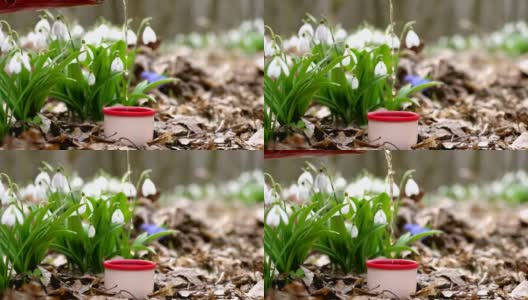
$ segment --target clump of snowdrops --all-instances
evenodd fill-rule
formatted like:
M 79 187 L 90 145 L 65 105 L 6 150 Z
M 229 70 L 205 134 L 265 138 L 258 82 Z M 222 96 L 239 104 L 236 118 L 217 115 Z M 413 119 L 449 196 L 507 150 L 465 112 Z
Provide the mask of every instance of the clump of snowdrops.
M 426 237 L 441 232 L 425 229 L 416 234 L 406 233 L 396 238 L 395 220 L 397 216 L 400 196 L 411 197 L 419 194 L 420 190 L 410 171 L 403 175 L 400 186 L 365 176 L 349 183 L 342 177 L 332 178 L 324 168 L 317 169 L 312 165 L 308 164 L 296 183 L 285 190 L 270 176 L 265 188 L 265 261 L 267 273 L 266 288 L 272 288 L 274 278 L 281 276 L 287 280 L 303 276 L 302 265 L 310 253 L 316 252 L 328 256 L 333 265 L 345 272 L 365 273 L 366 269 L 366 260 L 380 257 L 396 258 L 415 251 L 410 245 Z
M 60 169 L 55 170 L 46 164 L 33 183 L 21 188 L 12 182 L 6 174 L 2 176 L 6 185 L 0 181 L 0 199 L 2 206 L 0 225 L 0 255 L 6 257 L 5 265 L 0 264 L 0 289 L 8 287 L 11 277 L 16 274 L 34 275 L 38 274 L 38 266 L 51 251 L 63 254 L 71 266 L 80 271 L 98 273 L 103 270 L 102 261 L 118 256 L 128 258 L 137 257 L 140 253 L 153 251 L 147 244 L 174 232 L 169 230 L 150 235 L 145 232 L 136 237 L 132 237 L 132 219 L 134 215 L 135 202 L 140 194 L 145 197 L 156 195 L 157 190 L 147 171 L 140 175 L 137 185 L 131 184 L 129 172 L 120 180 L 102 175 L 86 183 L 78 176 L 66 177 Z
M 412 49 L 421 45 L 421 40 L 412 28 L 413 23 L 406 24 L 403 29 L 401 39 L 405 39 L 405 45 L 401 45 L 400 38 L 393 34 L 390 26 L 384 34 L 367 27 L 349 35 L 343 28 L 330 26 L 325 19 L 321 21 L 309 16 L 297 35 L 284 42 L 272 33 L 271 39 L 265 38 L 265 54 L 269 62 L 265 77 L 270 84 L 265 88 L 266 95 L 265 104 L 270 110 L 268 120 L 275 120 L 281 125 L 291 125 L 290 121 L 297 122 L 304 116 L 308 107 L 315 101 L 329 108 L 333 116 L 348 124 L 355 122 L 359 125 L 366 123 L 367 113 L 382 108 L 390 110 L 406 109 L 413 105 L 419 105 L 410 97 L 416 93 L 440 83 L 434 82 L 416 86 L 406 85 L 394 94 L 393 88 L 395 83 L 391 77 L 399 61 L 400 49 L 404 47 Z M 326 83 L 315 86 L 316 90 L 308 94 L 307 89 L 294 90 L 294 79 L 298 73 L 294 68 L 298 59 L 309 59 L 309 73 L 313 72 L 317 80 Z M 299 105 L 305 109 L 292 111 L 291 107 Z M 266 129 L 273 130 L 272 122 L 268 121 Z M 285 101 L 292 95 L 300 100 Z M 280 117 L 285 114 L 292 117 L 288 119 Z M 300 97 L 294 92 L 307 97 Z M 319 69 L 324 73 L 318 74 Z M 268 135 L 267 139 L 274 136 Z
M 37 23 L 33 31 L 21 37 L 4 20 L 0 24 L 0 114 L 0 139 L 7 134 L 15 122 L 30 123 L 39 123 L 38 115 L 50 98 L 64 102 L 69 110 L 82 119 L 101 120 L 103 107 L 117 104 L 126 106 L 142 104 L 144 100 L 154 101 L 148 92 L 173 80 L 166 79 L 150 83 L 146 81 L 140 82 L 132 90 L 130 86 L 132 81 L 131 70 L 134 63 L 137 46 L 140 42 L 146 45 L 156 44 L 158 40 L 156 34 L 149 24 L 149 19 L 143 20 L 137 32 L 120 28 L 103 23 L 91 31 L 85 32 L 83 27 L 66 22 L 61 15 L 55 16 L 47 11 Z

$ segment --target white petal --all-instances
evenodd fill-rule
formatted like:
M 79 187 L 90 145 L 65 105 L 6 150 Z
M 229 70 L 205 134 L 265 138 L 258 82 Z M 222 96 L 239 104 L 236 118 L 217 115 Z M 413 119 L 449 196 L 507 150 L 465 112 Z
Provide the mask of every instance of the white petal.
M 420 40 L 419 36 L 417 35 L 415 31 L 411 30 L 412 31 L 409 31 L 406 37 L 406 44 L 407 48 L 410 48 L 419 47 L 421 43 Z
M 145 197 L 152 196 L 150 195 L 154 195 L 158 192 L 157 191 L 156 187 L 150 178 L 148 178 L 143 182 L 142 189 L 142 195 Z
M 124 221 L 124 216 L 122 211 L 119 209 L 112 214 L 112 223 L 117 224 L 123 224 L 125 220 Z
M 419 195 L 420 191 L 419 187 L 415 180 L 414 181 L 411 177 L 407 182 L 405 186 L 405 195 L 408 197 L 410 197 L 414 195 Z
M 383 61 L 381 61 L 376 65 L 375 70 L 375 75 L 379 77 L 384 76 L 386 76 L 388 73 L 387 67 Z
M 377 224 L 387 224 L 387 218 L 383 210 L 380 210 L 375 214 L 374 219 L 374 223 Z
M 310 38 L 314 36 L 314 30 L 311 24 L 305 23 L 300 29 L 298 33 L 299 38 Z
M 51 27 L 49 22 L 47 19 L 43 18 L 36 24 L 35 28 L 35 32 L 48 32 L 48 34 L 51 30 Z
M 152 43 L 156 43 L 157 42 L 157 38 L 156 34 L 153 29 L 149 26 L 147 26 L 144 31 L 142 36 L 143 42 L 143 43 L 147 45 Z
M 137 193 L 135 186 L 132 183 L 128 182 L 127 183 L 123 183 L 121 187 L 122 192 L 129 198 L 133 198 L 136 197 Z
M 120 57 L 116 57 L 113 61 L 111 65 L 111 71 L 114 73 L 119 73 L 124 71 L 124 64 L 121 58 Z

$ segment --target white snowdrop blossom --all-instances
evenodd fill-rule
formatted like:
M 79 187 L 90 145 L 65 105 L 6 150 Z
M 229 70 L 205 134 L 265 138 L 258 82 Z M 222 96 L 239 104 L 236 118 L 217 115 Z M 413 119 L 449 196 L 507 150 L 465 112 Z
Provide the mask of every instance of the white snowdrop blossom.
M 357 77 L 351 74 L 347 73 L 346 76 L 346 78 L 352 89 L 353 90 L 357 90 L 359 87 L 359 81 Z
M 288 65 L 285 63 L 283 59 L 279 57 L 275 57 L 269 65 L 268 67 L 267 74 L 270 78 L 276 79 L 280 77 L 280 75 L 284 73 L 288 77 L 290 73 Z
M 84 28 L 81 25 L 77 24 L 73 27 L 72 31 L 72 35 L 74 38 L 78 38 L 82 37 L 85 32 Z
M 116 57 L 113 61 L 111 65 L 111 71 L 114 73 L 119 73 L 124 71 L 124 65 L 123 61 L 120 57 Z
M 0 183 L 0 202 L 2 205 L 6 205 L 9 204 L 10 197 L 9 196 L 9 190 L 5 188 L 1 181 Z
M 406 38 L 406 47 L 409 48 L 419 47 L 421 43 L 419 37 L 415 31 L 412 30 L 408 32 Z
M 72 189 L 77 190 L 81 189 L 84 184 L 84 183 L 83 179 L 78 176 L 75 176 L 71 181 L 71 183 L 70 184 Z
M 408 197 L 410 197 L 414 195 L 419 195 L 420 191 L 419 187 L 415 180 L 411 178 L 406 182 L 405 189 L 405 195 Z
M 347 197 L 345 199 L 343 204 L 345 204 L 342 208 L 340 212 L 341 212 L 341 214 L 345 215 L 352 211 L 353 212 L 355 212 L 357 209 L 355 204 L 351 198 Z
M 286 225 L 288 224 L 288 214 L 278 205 L 274 205 L 270 210 L 266 216 L 266 224 L 269 226 L 274 227 L 278 226 L 281 222 Z
M 326 193 L 330 193 L 332 192 L 332 188 L 331 184 L 330 179 L 323 171 L 324 170 L 320 170 L 319 174 L 315 177 L 314 187 L 317 192 Z
M 299 186 L 307 186 L 311 187 L 312 186 L 314 181 L 313 177 L 311 173 L 307 171 L 304 171 L 299 177 L 297 181 L 297 182 Z
M 396 197 L 396 196 L 400 195 L 400 190 L 398 186 L 394 182 L 392 185 L 392 195 L 391 192 L 390 185 L 387 184 L 385 188 L 385 192 L 390 196 L 392 197 Z
M 310 38 L 314 36 L 314 30 L 312 25 L 307 23 L 305 23 L 299 30 L 298 34 L 299 38 L 303 38 L 310 37 Z
M 17 52 L 10 60 L 7 65 L 5 69 L 6 72 L 11 75 L 14 74 L 19 74 L 22 70 L 22 68 L 25 68 L 26 70 L 31 71 L 30 59 L 27 53 L 23 53 Z
M 36 25 L 35 28 L 35 32 L 38 32 L 47 33 L 51 32 L 51 26 L 49 22 L 46 18 L 42 18 Z
M 297 47 L 299 52 L 302 54 L 310 52 L 312 47 L 311 44 L 311 39 L 306 35 L 304 36 L 302 36 L 299 38 Z
M 65 40 L 68 39 L 68 31 L 67 26 L 60 20 L 56 20 L 58 21 L 55 21 L 51 29 L 53 39 Z
M 353 51 L 349 48 L 347 48 L 344 52 L 344 56 L 346 57 L 342 60 L 341 64 L 348 67 L 353 60 L 354 64 L 357 64 L 357 58 Z
M 47 172 L 41 171 L 37 176 L 35 180 L 35 185 L 40 186 L 49 186 L 51 182 L 51 180 L 49 175 Z
M 117 209 L 112 215 L 111 219 L 113 224 L 123 224 L 125 220 L 123 213 L 120 209 Z
M 10 205 L 4 212 L 1 219 L 1 223 L 8 226 L 12 226 L 16 224 L 17 223 L 22 225 L 24 221 L 24 217 L 21 211 L 14 205 Z
M 128 30 L 127 33 L 126 37 L 127 43 L 129 46 L 133 46 L 137 44 L 138 40 L 137 36 L 135 32 L 131 30 Z
M 388 70 L 387 67 L 383 61 L 381 61 L 376 65 L 375 70 L 375 76 L 380 77 L 385 76 L 388 74 Z
M 157 38 L 156 34 L 153 29 L 149 26 L 147 26 L 143 32 L 142 39 L 144 44 L 146 45 L 157 42 Z
M 127 183 L 122 183 L 121 187 L 121 191 L 129 198 L 133 198 L 136 197 L 137 193 L 135 186 L 131 183 L 129 182 L 125 182 Z
M 315 38 L 314 40 L 316 44 L 320 44 L 320 43 L 328 45 L 332 44 L 332 35 L 330 29 L 324 24 L 320 24 L 317 28 L 315 34 Z
M 357 226 L 353 225 L 355 224 L 346 223 L 345 225 L 347 229 L 350 233 L 350 235 L 353 239 L 357 238 L 359 233 L 358 230 Z
M 270 205 L 276 201 L 278 200 L 278 196 L 275 190 L 273 189 L 268 188 L 268 186 L 266 185 L 264 185 L 264 197 L 265 203 L 266 205 Z
M 89 47 L 85 44 L 83 44 L 80 49 L 81 53 L 79 54 L 78 59 L 80 62 L 84 62 L 86 61 L 88 57 L 92 60 L 94 56 L 93 52 L 90 47 Z
M 390 35 L 386 37 L 387 41 L 386 44 L 393 49 L 399 49 L 401 45 L 400 39 L 396 36 L 392 36 Z
M 264 49 L 265 57 L 270 57 L 275 56 L 278 52 L 278 48 L 275 42 L 276 41 L 271 41 L 266 37 L 264 40 Z
M 143 182 L 142 189 L 142 195 L 146 197 L 153 195 L 155 195 L 157 192 L 156 186 L 150 178 L 148 178 Z
M 53 192 L 57 192 L 68 193 L 70 190 L 68 182 L 66 178 L 62 173 L 58 172 L 52 177 L 51 182 L 51 189 Z
M 95 232 L 95 227 L 91 224 L 83 223 L 83 228 L 87 234 L 89 238 L 93 238 L 95 236 L 96 230 Z
M 387 218 L 383 210 L 380 210 L 375 214 L 374 219 L 374 223 L 382 225 L 387 224 Z
M 2 43 L 0 43 L 0 48 L 1 52 L 6 53 L 10 52 L 16 45 L 12 37 L 10 36 L 8 36 L 8 37 L 4 39 Z
M 89 86 L 91 86 L 95 85 L 96 81 L 96 79 L 95 75 L 91 72 L 84 70 L 83 71 L 83 76 L 84 78 L 87 82 Z
M 310 193 L 311 189 L 310 186 L 306 185 L 302 185 L 297 187 L 297 191 L 296 198 L 300 201 L 304 202 L 310 200 Z
M 334 36 L 336 41 L 341 42 L 345 40 L 348 36 L 347 32 L 343 28 L 339 28 L 336 32 Z

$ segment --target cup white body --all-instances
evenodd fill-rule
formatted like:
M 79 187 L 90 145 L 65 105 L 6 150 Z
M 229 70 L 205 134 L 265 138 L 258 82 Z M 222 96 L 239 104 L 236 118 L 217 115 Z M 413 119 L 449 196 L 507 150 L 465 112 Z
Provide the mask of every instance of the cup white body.
M 106 138 L 114 140 L 122 144 L 132 146 L 144 146 L 153 139 L 154 125 L 154 116 L 144 116 L 138 117 L 124 116 L 104 115 L 104 129 Z
M 412 146 L 418 142 L 418 121 L 402 122 L 390 122 L 370 120 L 368 122 L 368 137 L 370 142 L 377 145 L 383 146 L 387 149 L 394 150 L 410 150 Z
M 394 298 L 395 296 L 401 299 L 407 299 L 408 297 L 416 292 L 417 276 L 417 269 L 403 270 L 386 270 L 382 269 L 368 268 L 367 275 L 367 285 L 370 292 L 377 293 L 383 293 L 384 296 Z
M 105 283 L 105 289 L 112 293 L 118 293 L 119 296 L 127 298 L 131 298 L 130 293 L 137 299 L 146 299 L 148 295 L 152 293 L 154 289 L 154 279 L 155 269 L 147 270 L 135 271 L 123 270 L 105 269 L 104 277 Z

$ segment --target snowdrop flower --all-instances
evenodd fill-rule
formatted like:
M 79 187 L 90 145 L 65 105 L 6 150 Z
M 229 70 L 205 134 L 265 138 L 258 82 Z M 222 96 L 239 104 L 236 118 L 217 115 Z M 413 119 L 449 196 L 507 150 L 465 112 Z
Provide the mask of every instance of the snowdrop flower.
M 278 226 L 281 222 L 286 225 L 288 224 L 288 214 L 278 205 L 276 205 L 271 208 L 266 217 L 266 224 L 269 226 L 274 227 Z
M 74 38 L 78 38 L 82 36 L 85 32 L 84 28 L 81 25 L 77 24 L 73 27 L 72 31 L 72 35 Z
M 153 195 L 156 195 L 157 191 L 156 187 L 150 178 L 148 178 L 143 182 L 142 189 L 142 194 L 145 198 L 146 197 Z
M 70 184 L 72 189 L 79 190 L 84 184 L 84 183 L 83 179 L 78 176 L 75 176 L 72 180 Z
M 336 31 L 335 36 L 335 40 L 339 42 L 344 41 L 347 37 L 348 36 L 347 31 L 342 28 L 340 28 Z
M 314 30 L 311 24 L 305 23 L 299 30 L 298 35 L 300 38 L 313 37 L 314 35 Z
M 137 193 L 135 186 L 131 183 L 129 182 L 125 182 L 127 183 L 123 183 L 121 187 L 122 192 L 129 198 L 133 198 L 136 197 Z
M 119 73 L 124 71 L 124 64 L 121 58 L 120 57 L 116 57 L 113 61 L 111 65 L 111 71 L 114 73 Z
M 94 237 L 96 232 L 95 231 L 95 227 L 91 224 L 89 224 L 83 223 L 83 228 L 87 234 L 89 238 L 93 238 Z
M 18 74 L 22 71 L 22 67 L 29 71 L 31 71 L 31 68 L 28 54 L 27 53 L 23 53 L 17 52 L 10 60 L 5 68 L 5 70 L 8 74 L 12 75 L 13 74 Z
M 61 192 L 66 193 L 70 191 L 69 185 L 67 180 L 65 176 L 61 173 L 57 172 L 53 177 L 51 181 L 51 190 L 54 192 Z
M 302 185 L 297 187 L 297 191 L 296 198 L 300 201 L 305 202 L 303 201 L 308 201 L 310 198 L 310 186 L 306 185 Z
M 401 45 L 401 43 L 398 37 L 394 36 L 388 36 L 386 37 L 387 41 L 387 45 L 393 49 L 399 49 Z
M 35 32 L 40 32 L 44 33 L 47 32 L 47 33 L 51 32 L 51 27 L 49 22 L 46 18 L 42 18 L 36 25 L 35 28 Z
M 323 193 L 330 193 L 332 192 L 332 188 L 330 180 L 330 178 L 324 173 L 325 172 L 321 169 L 315 179 L 314 187 L 316 191 Z
M 6 205 L 9 204 L 10 200 L 9 194 L 9 190 L 5 188 L 1 182 L 0 183 L 0 202 L 2 205 Z
M 66 25 L 59 19 L 55 21 L 51 29 L 53 39 L 55 39 L 64 40 L 68 38 L 68 29 Z
M 359 88 L 359 82 L 358 78 L 351 74 L 347 73 L 346 76 L 347 80 L 349 83 L 353 91 Z
M 87 209 L 90 209 L 90 211 L 93 211 L 93 206 L 91 202 L 83 195 L 81 198 L 80 203 L 79 201 L 80 206 L 78 210 L 78 213 L 81 215 L 86 213 Z
M 118 209 L 112 214 L 112 218 L 111 219 L 113 224 L 123 224 L 125 220 L 124 217 L 123 212 L 119 209 Z
M 353 239 L 358 237 L 358 229 L 355 225 L 350 223 L 346 223 L 345 225 L 347 229 L 350 233 L 350 235 Z
M 408 197 L 410 197 L 414 195 L 419 195 L 420 191 L 419 187 L 415 180 L 414 181 L 411 177 L 407 182 L 405 186 L 405 195 Z
M 374 219 L 374 223 L 382 225 L 387 224 L 387 218 L 383 210 L 380 210 L 375 214 Z
M 22 225 L 24 221 L 24 217 L 21 211 L 14 205 L 10 205 L 5 211 L 1 219 L 1 223 L 8 226 L 12 226 L 16 224 L 17 223 Z
M 311 187 L 312 186 L 314 181 L 311 173 L 307 171 L 304 171 L 299 177 L 297 181 L 298 185 L 300 186 L 304 185 L 305 186 Z
M 285 63 L 283 59 L 279 57 L 275 57 L 272 61 L 268 67 L 268 71 L 267 72 L 269 77 L 276 79 L 280 77 L 280 75 L 284 73 L 288 77 L 290 73 L 288 65 Z
M 345 179 L 342 177 L 340 176 L 335 179 L 334 186 L 336 190 L 344 190 L 346 187 L 347 183 Z
M 386 76 L 388 73 L 387 67 L 383 61 L 381 61 L 376 65 L 375 70 L 375 76 L 379 77 Z
M 128 30 L 127 33 L 126 40 L 127 38 L 127 44 L 130 46 L 135 46 L 137 43 L 138 39 L 136 34 L 132 30 Z
M 103 39 L 103 35 L 102 37 L 99 32 L 95 31 L 90 31 L 84 36 L 84 40 L 87 44 L 97 46 L 101 44 Z
M 321 43 L 329 45 L 332 44 L 332 35 L 330 29 L 323 23 L 321 23 L 317 28 L 315 34 L 315 40 L 314 40 L 316 44 L 320 44 Z
M 78 60 L 81 62 L 85 62 L 88 57 L 90 57 L 90 59 L 93 59 L 94 55 L 93 52 L 90 47 L 87 46 L 83 40 L 83 45 L 82 45 L 80 50 L 81 52 L 78 57 Z
M 265 205 L 270 205 L 276 201 L 278 200 L 278 196 L 275 190 L 273 189 L 268 188 L 268 186 L 266 185 L 264 185 L 264 191 Z
M 40 186 L 49 186 L 51 181 L 49 174 L 46 172 L 42 171 L 42 172 L 38 174 L 35 180 L 35 185 Z
M 264 49 L 265 57 L 271 57 L 277 54 L 278 52 L 278 48 L 275 42 L 274 41 L 270 41 L 267 37 L 264 40 Z
M 354 64 L 357 64 L 357 58 L 353 51 L 349 48 L 347 47 L 344 52 L 344 56 L 346 57 L 342 60 L 341 64 L 348 67 L 353 60 Z
M 355 212 L 357 209 L 355 204 L 351 198 L 347 197 L 344 201 L 345 207 L 344 205 L 340 212 L 344 215 L 348 214 L 350 211 Z
M 153 29 L 149 26 L 147 26 L 143 32 L 142 39 L 144 44 L 146 45 L 157 42 L 157 38 L 156 34 Z
M 88 71 L 84 70 L 83 71 L 83 76 L 84 78 L 87 82 L 89 86 L 91 86 L 95 85 L 96 81 L 96 78 L 94 74 Z
M 406 37 L 406 47 L 409 48 L 419 47 L 421 43 L 419 37 L 415 31 L 411 30 L 412 31 L 409 31 Z
M 16 45 L 14 41 L 11 36 L 8 36 L 8 37 L 4 39 L 0 46 L 0 48 L 1 52 L 6 53 L 11 51 Z
M 392 185 L 392 196 L 391 193 L 390 185 L 386 185 L 385 190 L 385 191 L 389 196 L 394 197 L 398 196 L 400 194 L 400 190 L 398 186 L 394 182 Z
M 306 53 L 311 51 L 311 40 L 306 35 L 300 37 L 298 43 L 298 51 L 302 54 Z

